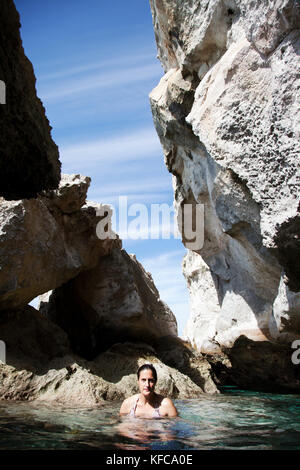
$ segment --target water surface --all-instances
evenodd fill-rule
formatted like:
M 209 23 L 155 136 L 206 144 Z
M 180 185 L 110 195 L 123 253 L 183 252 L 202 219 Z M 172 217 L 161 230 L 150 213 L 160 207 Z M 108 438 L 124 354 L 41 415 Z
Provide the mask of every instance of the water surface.
M 141 450 L 145 449 L 158 450 L 201 450 L 206 449 L 237 450 L 300 450 L 300 395 L 286 395 L 238 390 L 234 387 L 224 387 L 220 395 L 204 395 L 196 399 L 174 400 L 180 416 L 172 419 L 147 419 L 124 417 L 120 418 L 117 414 L 121 403 L 110 403 L 100 408 L 68 408 L 56 405 L 29 403 L 14 403 L 0 402 L 0 449 L 100 449 Z

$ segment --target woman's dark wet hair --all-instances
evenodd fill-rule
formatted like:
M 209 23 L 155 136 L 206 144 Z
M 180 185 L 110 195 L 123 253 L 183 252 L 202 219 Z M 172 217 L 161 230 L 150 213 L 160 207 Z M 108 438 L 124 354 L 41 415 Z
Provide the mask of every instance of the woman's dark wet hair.
M 157 382 L 157 372 L 155 368 L 152 364 L 144 364 L 138 369 L 137 374 L 138 379 L 139 379 L 140 373 L 144 370 L 151 370 L 153 374 L 153 379 L 154 377 L 155 382 Z

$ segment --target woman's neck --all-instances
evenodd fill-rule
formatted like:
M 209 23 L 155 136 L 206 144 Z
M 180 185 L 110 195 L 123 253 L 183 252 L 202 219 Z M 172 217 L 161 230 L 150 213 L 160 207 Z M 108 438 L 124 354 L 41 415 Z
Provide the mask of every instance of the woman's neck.
M 155 397 L 156 395 L 154 391 L 147 399 L 143 394 L 140 394 L 139 399 L 139 400 L 143 405 L 148 404 L 150 404 L 152 406 L 155 401 Z

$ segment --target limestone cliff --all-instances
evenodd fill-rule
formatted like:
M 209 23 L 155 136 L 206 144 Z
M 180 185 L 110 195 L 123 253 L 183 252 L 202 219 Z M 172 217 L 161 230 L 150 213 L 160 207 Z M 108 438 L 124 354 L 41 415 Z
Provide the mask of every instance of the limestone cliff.
M 150 274 L 146 272 L 136 258 L 126 253 L 118 236 L 102 240 L 97 237 L 97 225 L 105 213 L 111 212 L 108 206 L 85 201 L 91 178 L 78 175 L 63 175 L 58 189 L 45 191 L 34 199 L 11 201 L 0 199 L 0 337 L 6 348 L 6 364 L 0 364 L 0 399 L 11 400 L 35 400 L 58 401 L 70 405 L 101 405 L 106 400 L 119 400 L 136 391 L 136 369 L 145 361 L 156 363 L 160 378 L 158 390 L 174 397 L 195 397 L 204 392 L 217 393 L 210 366 L 206 359 L 195 353 L 177 338 L 177 323 L 172 311 L 161 300 Z M 26 304 L 39 294 L 43 294 L 39 312 Z
M 227 348 L 232 348 L 236 340 L 243 335 L 255 342 L 285 342 L 289 348 L 292 340 L 300 337 L 300 309 L 299 180 L 300 121 L 299 116 L 299 61 L 300 39 L 299 30 L 300 6 L 297 0 L 247 2 L 240 0 L 182 1 L 176 0 L 150 0 L 159 58 L 166 73 L 150 96 L 153 118 L 164 151 L 166 164 L 173 177 L 176 210 L 187 204 L 204 204 L 204 243 L 202 248 L 188 253 L 183 264 L 191 299 L 191 315 L 185 330 L 186 338 L 203 353 L 218 353 Z
M 51 137 L 51 128 L 45 114 L 45 110 L 41 102 L 37 97 L 35 86 L 35 78 L 32 65 L 25 55 L 23 49 L 19 31 L 20 25 L 20 18 L 12 0 L 1 0 L 0 13 L 0 80 L 6 91 L 6 104 L 0 104 L 0 195 L 9 200 L 35 197 L 40 190 L 57 188 L 60 178 L 60 166 L 58 149 Z
M 122 248 L 122 242 L 116 234 L 111 238 L 99 239 L 97 227 L 112 210 L 107 206 L 86 201 L 90 178 L 80 175 L 61 175 L 57 148 L 50 135 L 50 127 L 43 107 L 36 95 L 33 67 L 24 54 L 19 32 L 19 17 L 12 0 L 2 0 L 0 11 L 0 116 L 1 125 L 0 148 L 0 333 L 1 347 L 5 346 L 5 364 L 0 362 L 0 400 L 36 400 L 59 401 L 71 406 L 103 404 L 105 400 L 121 399 L 137 391 L 136 370 L 146 361 L 155 363 L 159 374 L 158 392 L 174 397 L 194 397 L 204 392 L 218 393 L 208 361 L 178 338 L 176 319 L 168 306 L 161 301 L 150 274 L 146 272 L 134 256 L 128 255 Z M 27 304 L 40 294 L 44 294 L 40 312 Z M 45 291 L 49 300 L 45 303 Z

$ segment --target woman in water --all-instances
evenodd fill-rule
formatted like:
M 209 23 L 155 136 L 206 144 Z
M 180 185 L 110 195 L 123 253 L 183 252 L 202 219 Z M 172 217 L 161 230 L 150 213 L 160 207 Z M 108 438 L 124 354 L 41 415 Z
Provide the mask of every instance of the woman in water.
M 171 399 L 170 399 L 154 392 L 157 381 L 157 374 L 156 370 L 152 364 L 144 364 L 139 368 L 137 373 L 139 389 L 140 393 L 125 399 L 120 408 L 120 415 L 130 415 L 136 417 L 148 418 L 171 417 L 177 416 L 177 411 Z

